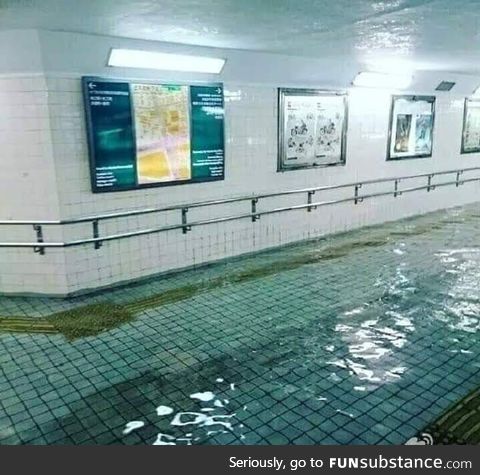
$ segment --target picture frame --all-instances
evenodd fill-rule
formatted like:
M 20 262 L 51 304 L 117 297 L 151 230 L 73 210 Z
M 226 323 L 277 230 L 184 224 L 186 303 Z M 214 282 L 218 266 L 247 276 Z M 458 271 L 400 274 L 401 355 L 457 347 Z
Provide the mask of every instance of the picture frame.
M 281 172 L 294 170 L 345 165 L 348 122 L 348 98 L 346 92 L 310 89 L 278 88 L 278 152 L 277 171 Z
M 433 153 L 433 143 L 435 119 L 435 108 L 436 96 L 412 95 L 393 95 L 391 102 L 388 137 L 387 144 L 387 161 L 394 161 L 410 159 L 430 158 Z
M 461 149 L 460 153 L 463 154 L 480 153 L 480 99 L 465 98 L 464 104 L 463 123 L 462 128 Z M 472 112 L 476 110 L 475 114 Z

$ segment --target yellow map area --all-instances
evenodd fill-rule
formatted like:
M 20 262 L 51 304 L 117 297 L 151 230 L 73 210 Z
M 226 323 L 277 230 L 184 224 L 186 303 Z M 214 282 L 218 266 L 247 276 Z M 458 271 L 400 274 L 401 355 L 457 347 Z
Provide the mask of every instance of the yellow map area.
M 137 146 L 137 171 L 139 184 L 145 184 L 158 182 L 186 180 L 191 179 L 190 139 L 189 102 L 188 86 L 173 86 L 142 84 L 134 84 L 133 89 L 133 98 L 135 122 L 135 131 Z

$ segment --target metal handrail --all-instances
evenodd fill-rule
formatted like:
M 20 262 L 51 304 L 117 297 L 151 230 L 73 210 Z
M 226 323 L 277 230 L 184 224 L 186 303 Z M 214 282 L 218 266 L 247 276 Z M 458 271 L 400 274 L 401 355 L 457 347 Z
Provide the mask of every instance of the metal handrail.
M 411 179 L 429 177 L 480 170 L 480 166 L 467 168 L 436 172 L 376 179 L 360 180 L 344 184 L 330 185 L 282 191 L 256 195 L 247 195 L 225 199 L 209 200 L 192 203 L 172 205 L 166 207 L 150 208 L 114 213 L 110 213 L 92 216 L 60 220 L 0 220 L 0 225 L 63 225 L 78 224 L 88 222 L 95 220 L 99 221 L 124 217 L 129 217 L 147 214 L 180 210 L 185 208 L 192 209 L 202 207 L 219 205 L 256 199 L 262 199 L 297 194 L 320 191 L 324 191 L 352 187 L 358 184 L 365 185 L 388 182 L 397 180 L 400 181 Z
M 471 182 L 480 182 L 480 177 L 460 178 L 464 173 L 472 171 L 480 171 L 480 166 L 467 168 L 387 178 L 360 180 L 349 183 L 290 190 L 263 194 L 236 197 L 155 208 L 149 208 L 62 220 L 0 220 L 0 225 L 33 225 L 37 238 L 37 242 L 0 242 L 0 248 L 33 248 L 36 253 L 44 254 L 46 248 L 62 248 L 90 244 L 94 244 L 95 249 L 99 249 L 103 242 L 181 229 L 184 235 L 194 227 L 243 219 L 250 219 L 255 222 L 264 216 L 290 211 L 305 209 L 309 212 L 320 207 L 343 203 L 352 202 L 358 204 L 366 199 L 383 196 L 390 196 L 397 197 L 407 193 L 424 190 L 432 191 L 440 187 L 454 185 L 458 186 Z M 171 211 L 181 210 L 181 223 L 103 236 L 99 235 L 99 222 L 104 220 Z M 63 242 L 44 242 L 42 226 L 53 225 L 71 225 L 81 223 L 91 223 L 93 227 L 93 237 Z M 187 216 L 189 209 L 226 204 L 251 200 L 251 212 L 234 215 L 189 222 Z M 307 203 L 271 209 L 264 211 L 257 211 L 258 200 L 302 193 L 307 195 Z M 313 202 L 313 195 L 317 192 L 351 187 L 355 190 L 353 196 L 331 200 Z M 359 191 L 364 185 L 394 182 L 394 190 L 362 194 Z M 399 188 L 399 182 L 427 177 L 427 184 L 403 189 Z M 438 183 L 432 183 L 432 179 L 436 176 L 442 176 L 456 173 L 456 180 Z

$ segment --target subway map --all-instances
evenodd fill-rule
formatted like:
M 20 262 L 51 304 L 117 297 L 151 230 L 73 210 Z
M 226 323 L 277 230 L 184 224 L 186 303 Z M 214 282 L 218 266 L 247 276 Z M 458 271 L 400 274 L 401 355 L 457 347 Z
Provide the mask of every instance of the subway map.
M 145 84 L 133 84 L 132 89 L 134 113 L 137 155 L 137 166 L 138 184 L 144 184 L 161 182 L 189 180 L 191 176 L 190 131 L 189 104 L 189 88 L 185 86 L 176 86 Z

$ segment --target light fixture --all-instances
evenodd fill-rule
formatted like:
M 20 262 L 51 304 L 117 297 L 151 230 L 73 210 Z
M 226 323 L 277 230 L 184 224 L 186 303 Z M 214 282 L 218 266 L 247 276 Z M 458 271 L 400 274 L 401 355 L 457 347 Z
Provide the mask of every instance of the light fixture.
M 225 63 L 225 59 L 165 53 L 150 51 L 112 48 L 108 61 L 108 66 L 119 67 L 153 69 L 175 71 L 206 73 L 219 74 L 222 70 Z
M 360 72 L 355 78 L 353 82 L 353 86 L 387 89 L 404 89 L 408 87 L 412 80 L 412 74 L 393 74 L 373 72 Z

